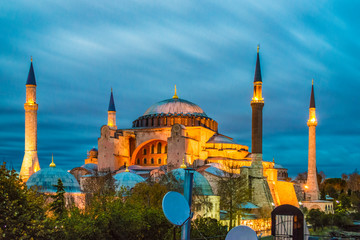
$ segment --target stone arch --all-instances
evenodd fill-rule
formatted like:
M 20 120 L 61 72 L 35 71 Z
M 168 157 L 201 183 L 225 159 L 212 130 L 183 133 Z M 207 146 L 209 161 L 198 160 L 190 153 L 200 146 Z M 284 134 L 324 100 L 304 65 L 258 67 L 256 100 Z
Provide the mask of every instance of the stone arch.
M 159 139 L 151 139 L 149 140 L 144 142 L 137 147 L 134 151 L 132 155 L 130 163 L 133 165 L 137 164 L 136 159 L 140 159 L 149 158 L 146 160 L 148 160 L 146 164 L 143 163 L 143 161 L 139 164 L 142 165 L 149 165 L 151 162 L 151 158 L 158 159 L 158 158 L 165 159 L 167 158 L 167 153 L 164 153 L 164 151 L 160 151 L 162 152 L 157 154 L 156 147 L 153 155 L 150 150 L 152 145 L 153 146 L 158 146 L 158 142 L 159 144 L 160 142 L 162 147 L 166 146 L 167 148 L 167 142 L 163 140 Z M 143 152 L 144 149 L 148 149 L 147 154 L 148 155 L 144 155 Z M 154 161 L 154 165 L 159 165 L 157 161 Z M 162 165 L 166 163 L 162 160 L 160 165 Z
M 314 209 L 322 210 L 320 209 L 322 208 L 318 205 L 312 205 L 309 210 Z

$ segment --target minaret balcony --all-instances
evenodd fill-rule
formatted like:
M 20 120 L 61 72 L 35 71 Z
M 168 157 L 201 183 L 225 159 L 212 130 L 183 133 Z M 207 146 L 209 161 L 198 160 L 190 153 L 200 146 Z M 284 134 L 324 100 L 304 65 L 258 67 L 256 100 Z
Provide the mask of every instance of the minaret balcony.
M 307 125 L 310 127 L 311 126 L 317 126 L 318 123 L 316 118 L 312 118 L 307 121 Z
M 251 103 L 264 103 L 264 99 L 263 98 L 261 99 L 256 98 L 252 98 Z
M 27 111 L 37 111 L 38 109 L 38 104 L 34 103 L 25 103 L 24 105 L 24 109 Z

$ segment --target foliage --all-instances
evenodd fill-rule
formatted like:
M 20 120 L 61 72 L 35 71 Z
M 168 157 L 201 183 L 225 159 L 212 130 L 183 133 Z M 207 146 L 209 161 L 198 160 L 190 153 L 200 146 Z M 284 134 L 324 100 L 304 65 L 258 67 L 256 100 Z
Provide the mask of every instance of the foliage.
M 197 238 L 202 239 L 209 237 L 221 236 L 225 238 L 225 237 L 227 233 L 227 226 L 223 226 L 220 222 L 215 219 L 211 218 L 202 218 L 200 217 L 191 222 L 191 231 L 190 236 L 191 234 L 191 239 Z
M 19 178 L 14 170 L 11 171 L 6 169 L 6 165 L 4 162 L 0 168 L 0 238 L 9 239 L 49 239 L 51 234 L 50 223 L 46 217 L 43 197 L 38 195 L 32 190 L 27 188 L 27 187 Z
M 351 201 L 350 196 L 344 193 L 342 193 L 334 203 L 334 208 L 336 212 L 348 212 L 350 210 L 351 206 Z
M 347 181 L 348 186 L 351 191 L 360 191 L 360 175 L 357 169 L 355 169 L 355 171 L 351 174 L 349 174 Z
M 217 184 L 218 191 L 217 193 L 220 197 L 220 208 L 228 212 L 229 220 L 229 229 L 232 229 L 233 225 L 237 215 L 241 214 L 241 204 L 247 201 L 249 197 L 249 192 L 247 188 L 246 179 L 241 175 L 236 173 L 236 166 L 228 167 L 228 171 L 224 171 L 225 177 L 219 178 Z
M 59 177 L 57 185 L 55 185 L 55 186 L 57 190 L 55 195 L 50 197 L 54 200 L 53 201 L 50 205 L 50 210 L 54 212 L 55 216 L 58 218 L 62 218 L 64 217 L 66 213 L 65 200 L 64 193 L 65 195 L 65 190 L 62 182 L 60 178 Z
M 351 225 L 352 223 L 351 219 L 348 214 L 347 214 L 343 212 L 338 212 L 334 214 L 327 214 L 317 209 L 311 209 L 308 213 L 306 217 L 307 222 L 311 224 L 315 232 L 319 229 L 323 229 L 325 227 L 332 226 L 342 228 L 347 225 Z
M 306 218 L 307 222 L 312 225 L 312 226 L 315 232 L 318 228 L 322 227 L 322 221 L 321 223 L 323 213 L 319 210 L 317 209 L 313 209 L 311 210 L 310 210 Z
M 57 193 L 49 197 L 54 200 L 46 207 L 44 195 L 40 195 L 34 191 L 27 188 L 14 171 L 8 171 L 4 163 L 0 170 L 0 239 L 85 239 L 89 240 L 108 239 L 171 239 L 173 235 L 173 226 L 165 217 L 162 211 L 161 202 L 169 187 L 175 189 L 179 185 L 169 183 L 165 185 L 153 182 L 137 184 L 132 190 L 125 195 L 118 195 L 114 193 L 111 181 L 102 175 L 94 187 L 95 193 L 91 197 L 85 209 L 79 209 L 75 207 L 69 209 L 65 209 L 65 189 L 60 179 L 56 185 Z M 215 219 L 207 218 L 195 219 L 192 224 L 194 229 L 191 234 L 196 237 L 201 233 L 207 236 L 222 236 L 226 234 L 226 228 L 221 225 Z M 180 232 L 180 228 L 176 228 L 177 236 Z M 110 190 L 101 185 L 106 184 Z
M 166 187 L 167 186 L 162 185 L 158 183 L 151 182 L 147 183 L 146 182 L 142 182 L 137 184 L 136 185 L 132 190 L 131 194 L 127 200 L 129 202 L 133 203 L 137 203 L 143 206 L 156 208 L 157 209 L 161 209 L 162 207 L 162 200 L 164 196 L 168 191 Z
M 326 194 L 333 198 L 337 199 L 341 193 L 345 191 L 347 187 L 347 185 L 346 181 L 340 178 L 328 178 L 330 179 L 326 179 L 320 186 L 320 189 L 326 192 L 324 193 Z
M 134 199 L 130 201 L 120 198 L 112 196 L 101 198 L 97 197 L 93 198 L 91 205 L 86 212 L 82 212 L 75 208 L 71 210 L 71 215 L 64 221 L 64 230 L 66 234 L 66 239 L 163 239 L 171 227 L 171 225 L 164 216 L 162 210 L 157 207 L 145 207 L 141 204 L 142 200 L 138 201 Z

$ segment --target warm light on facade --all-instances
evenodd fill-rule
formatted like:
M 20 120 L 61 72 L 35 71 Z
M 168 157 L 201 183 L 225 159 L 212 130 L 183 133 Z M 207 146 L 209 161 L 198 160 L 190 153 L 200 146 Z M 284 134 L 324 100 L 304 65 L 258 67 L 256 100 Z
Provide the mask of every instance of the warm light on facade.
M 251 102 L 262 103 L 264 102 L 264 100 L 262 96 L 262 82 L 254 82 L 254 94 Z
M 315 126 L 317 125 L 316 112 L 315 108 L 310 108 L 309 111 L 309 119 L 307 123 L 308 123 L 308 126 Z

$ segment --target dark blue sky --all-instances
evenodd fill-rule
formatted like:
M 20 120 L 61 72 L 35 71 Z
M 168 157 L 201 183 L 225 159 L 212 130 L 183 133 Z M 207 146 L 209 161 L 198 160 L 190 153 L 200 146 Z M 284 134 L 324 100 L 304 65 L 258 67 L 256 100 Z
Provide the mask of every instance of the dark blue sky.
M 341 173 L 352 173 L 359 165 L 360 155 L 359 100 L 356 92 L 360 87 L 359 35 L 360 23 L 358 16 L 359 1 L 144 1 L 1 1 L 0 6 L 0 113 L 0 160 L 11 161 L 16 169 L 20 169 L 24 152 L 24 118 L 25 84 L 32 54 L 38 87 L 38 152 L 41 167 L 48 166 L 53 152 L 56 164 L 62 168 L 69 169 L 83 164 L 87 151 L 97 144 L 101 126 L 107 122 L 107 109 L 111 87 L 113 88 L 117 112 L 117 124 L 119 128 L 130 128 L 133 120 L 144 113 L 151 104 L 172 96 L 175 83 L 178 87 L 178 96 L 200 105 L 209 116 L 218 121 L 220 133 L 233 137 L 237 143 L 251 146 L 251 110 L 252 84 L 255 66 L 257 43 L 261 44 L 261 62 L 265 103 L 264 112 L 264 159 L 270 161 L 274 156 L 276 161 L 289 169 L 290 176 L 307 170 L 308 129 L 306 125 L 312 77 L 314 79 L 318 121 L 317 134 L 317 152 L 318 170 L 323 170 L 328 177 L 339 177 Z

